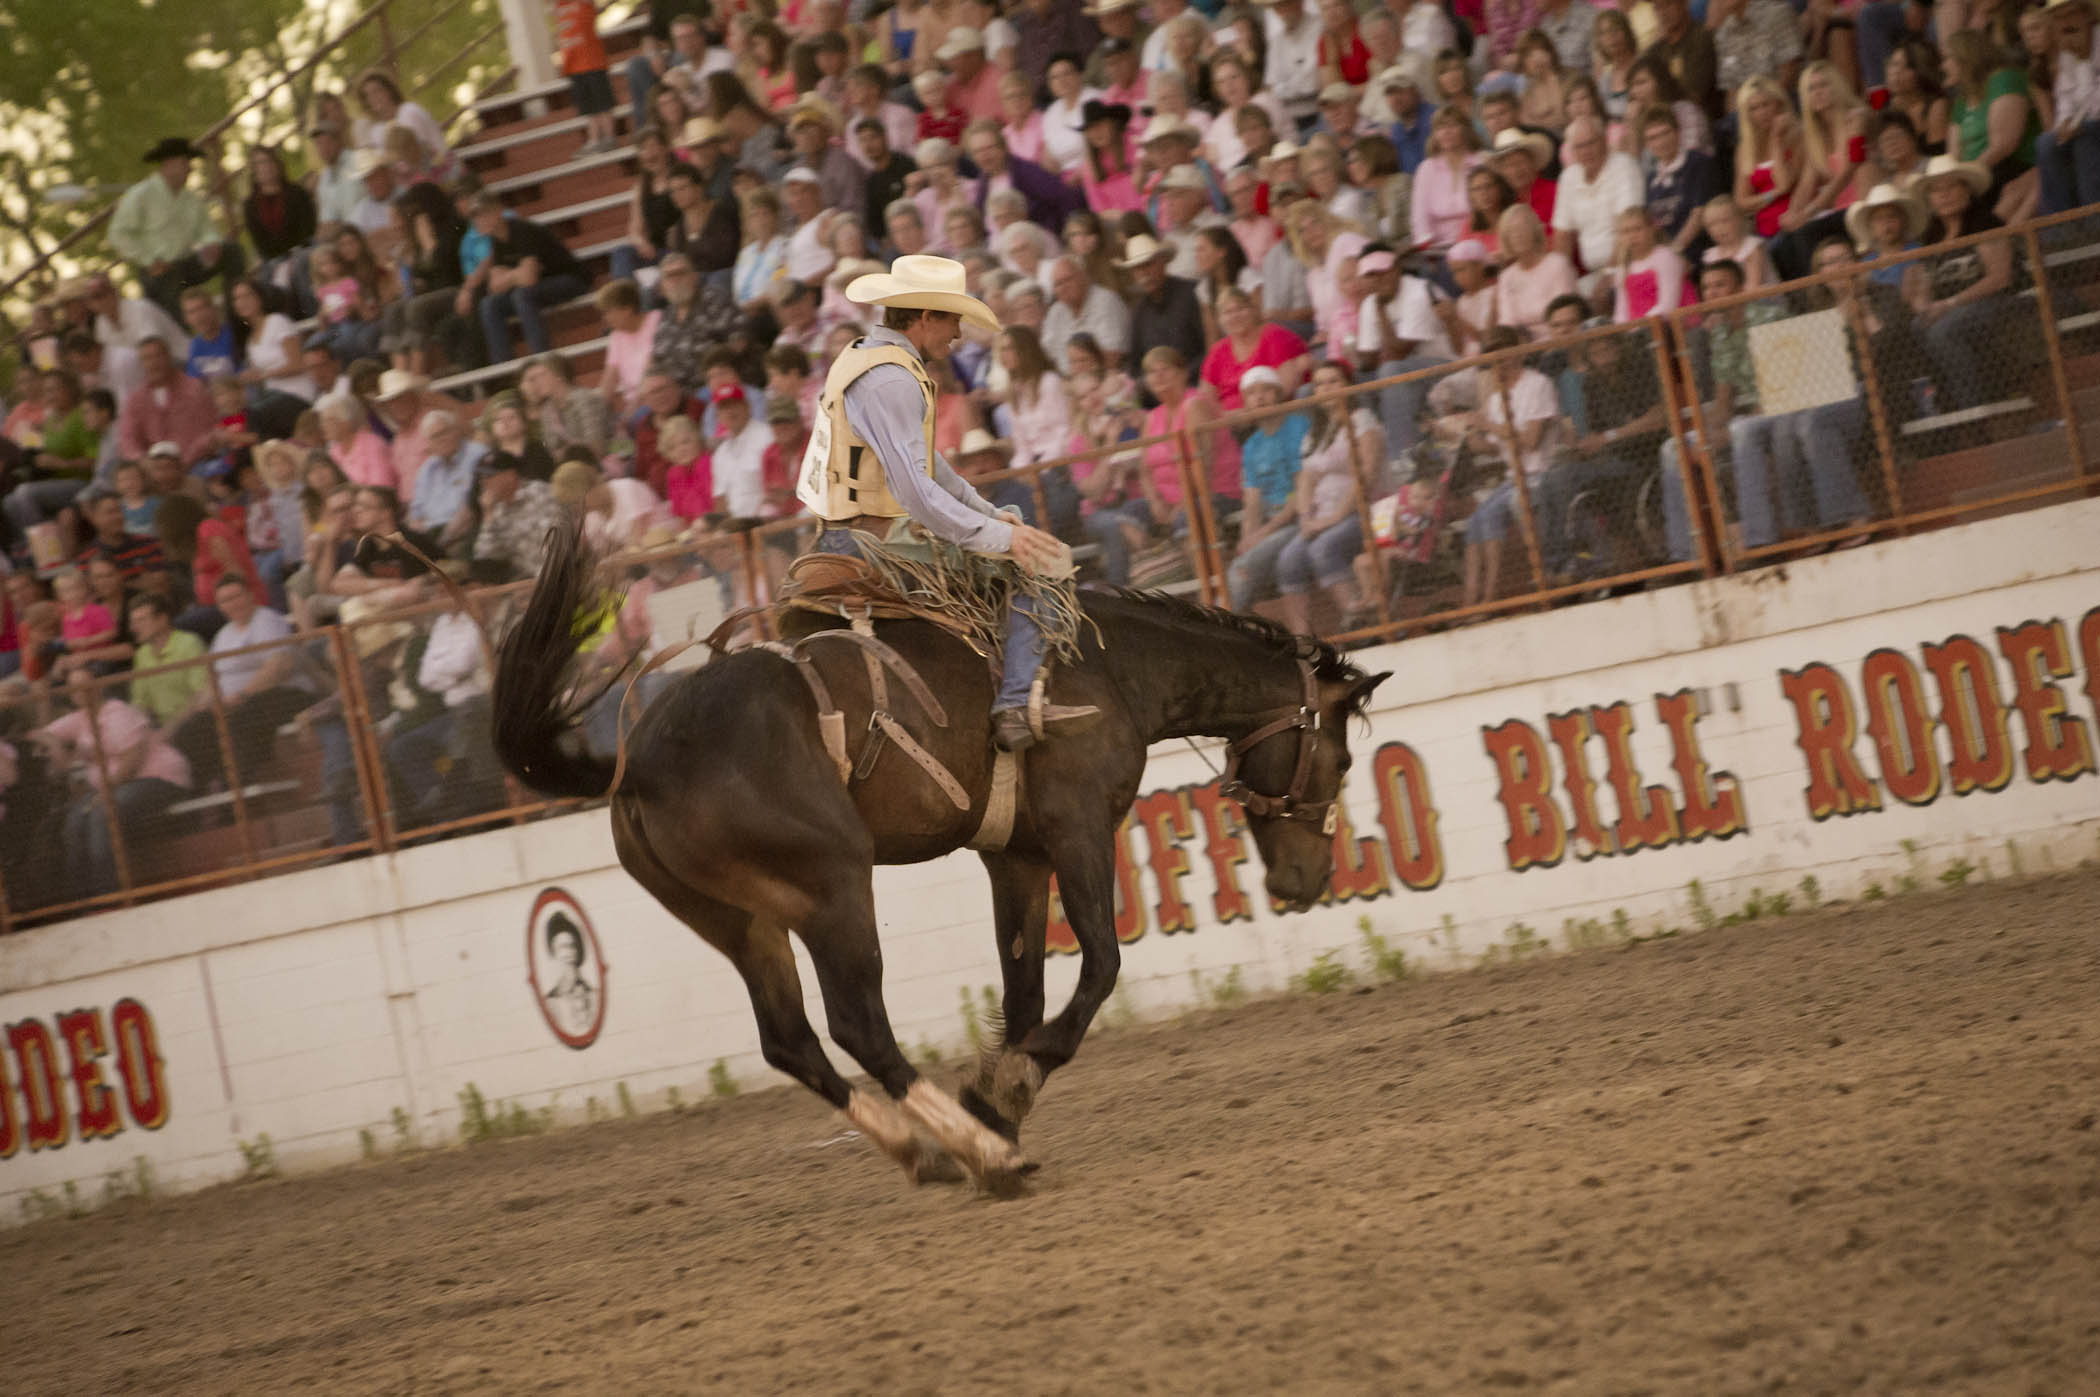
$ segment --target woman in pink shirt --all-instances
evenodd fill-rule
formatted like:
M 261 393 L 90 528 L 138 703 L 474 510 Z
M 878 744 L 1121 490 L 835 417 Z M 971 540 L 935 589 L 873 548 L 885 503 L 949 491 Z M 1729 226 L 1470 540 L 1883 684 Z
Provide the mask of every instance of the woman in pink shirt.
M 363 409 L 354 398 L 325 399 L 318 411 L 329 455 L 348 480 L 359 485 L 398 488 L 398 480 L 391 454 L 385 442 L 365 425 Z
M 1464 236 L 1472 210 L 1467 187 L 1467 175 L 1481 160 L 1477 133 L 1469 120 L 1449 107 L 1440 109 L 1432 122 L 1429 154 L 1415 170 L 1410 210 L 1410 227 L 1415 247 L 1440 252 Z
M 80 767 L 93 791 L 71 804 L 64 815 L 66 901 L 114 892 L 119 884 L 109 817 L 111 809 L 122 825 L 127 849 L 137 851 L 147 821 L 159 815 L 190 788 L 189 765 L 137 707 L 110 697 L 110 686 L 94 682 L 84 668 L 72 671 L 66 689 L 75 709 L 31 735 L 57 768 Z
M 620 278 L 601 287 L 594 299 L 609 329 L 599 387 L 617 416 L 623 416 L 636 405 L 642 378 L 647 370 L 661 313 L 655 309 L 643 314 L 640 289 L 632 279 Z
M 1037 164 L 1045 164 L 1044 149 L 1043 114 L 1035 107 L 1033 87 L 1028 77 L 1021 72 L 1009 72 L 999 81 L 999 97 L 1001 108 L 1002 134 L 1011 156 Z
M 1239 411 L 1243 405 L 1239 379 L 1248 369 L 1259 366 L 1276 368 L 1286 396 L 1295 392 L 1309 366 L 1309 353 L 1303 341 L 1282 326 L 1261 321 L 1250 294 L 1235 287 L 1219 293 L 1217 311 L 1222 334 L 1206 355 L 1199 376 L 1213 391 L 1221 411 Z
M 1157 528 L 1171 526 L 1178 537 L 1188 532 L 1181 472 L 1180 434 L 1189 431 L 1199 459 L 1209 456 L 1211 492 L 1216 496 L 1236 500 L 1243 489 L 1239 447 L 1228 431 L 1212 430 L 1206 451 L 1201 432 L 1216 415 L 1203 394 L 1189 389 L 1186 359 L 1172 346 L 1154 346 L 1141 361 L 1145 385 L 1159 402 L 1144 419 L 1143 437 L 1167 436 L 1144 449 L 1138 476 Z
M 1547 307 L 1558 297 L 1575 291 L 1578 279 L 1574 266 L 1565 255 L 1550 248 L 1540 217 L 1527 205 L 1519 204 L 1503 212 L 1498 228 L 1501 251 L 1506 261 L 1495 283 L 1496 323 L 1516 327 L 1529 338 L 1538 338 L 1543 331 Z
M 1346 357 L 1348 348 L 1355 343 L 1360 298 L 1350 294 L 1343 280 L 1353 277 L 1353 261 L 1368 243 L 1360 234 L 1346 230 L 1325 208 L 1307 199 L 1291 206 L 1287 218 L 1287 227 L 1297 259 L 1306 267 L 1306 281 L 1315 315 L 1315 322 L 1333 357 Z
M 1083 136 L 1088 150 L 1080 164 L 1080 182 L 1090 208 L 1100 214 L 1142 208 L 1144 203 L 1132 176 L 1133 161 L 1128 135 L 1132 109 L 1125 104 L 1088 101 L 1082 109 Z
M 668 464 L 664 484 L 666 504 L 670 513 L 688 525 L 697 523 L 715 509 L 710 455 L 705 452 L 698 427 L 689 416 L 674 415 L 662 422 L 658 429 L 658 450 Z
M 1620 324 L 1679 309 L 1688 300 L 1686 262 L 1672 247 L 1657 242 L 1653 223 L 1643 209 L 1622 210 L 1615 222 L 1617 244 L 1610 272 L 1615 291 L 1614 320 Z

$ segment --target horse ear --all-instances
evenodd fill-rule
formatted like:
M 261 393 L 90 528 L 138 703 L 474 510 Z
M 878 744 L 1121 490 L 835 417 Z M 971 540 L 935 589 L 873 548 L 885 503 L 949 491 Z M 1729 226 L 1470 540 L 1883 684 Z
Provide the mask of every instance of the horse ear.
M 1382 682 L 1391 677 L 1391 672 L 1382 672 L 1365 676 L 1351 683 L 1337 698 L 1334 705 L 1337 709 L 1346 712 L 1361 712 L 1367 704 L 1371 695 Z

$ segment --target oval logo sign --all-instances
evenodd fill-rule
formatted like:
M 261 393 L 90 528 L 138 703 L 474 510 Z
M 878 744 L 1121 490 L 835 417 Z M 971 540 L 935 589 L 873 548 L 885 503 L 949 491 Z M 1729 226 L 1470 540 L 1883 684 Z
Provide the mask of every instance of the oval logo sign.
M 551 887 L 542 891 L 534 902 L 526 929 L 529 982 L 537 1005 L 551 1032 L 567 1047 L 580 1050 L 592 1045 L 602 1029 L 606 1011 L 608 967 L 597 937 L 580 903 L 564 889 Z

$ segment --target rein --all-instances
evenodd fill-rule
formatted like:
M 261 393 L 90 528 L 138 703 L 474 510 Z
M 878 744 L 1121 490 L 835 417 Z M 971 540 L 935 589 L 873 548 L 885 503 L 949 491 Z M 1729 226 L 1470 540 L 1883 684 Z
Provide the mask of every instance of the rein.
M 1301 704 L 1228 744 L 1219 793 L 1240 802 L 1253 816 L 1318 823 L 1325 834 L 1332 835 L 1336 827 L 1340 792 L 1328 800 L 1307 800 L 1306 793 L 1322 721 L 1318 701 L 1317 682 L 1312 665 L 1302 658 L 1297 660 L 1303 687 Z M 1274 795 L 1253 791 L 1238 775 L 1242 757 L 1267 740 L 1293 730 L 1298 733 L 1296 762 L 1289 785 L 1283 793 Z

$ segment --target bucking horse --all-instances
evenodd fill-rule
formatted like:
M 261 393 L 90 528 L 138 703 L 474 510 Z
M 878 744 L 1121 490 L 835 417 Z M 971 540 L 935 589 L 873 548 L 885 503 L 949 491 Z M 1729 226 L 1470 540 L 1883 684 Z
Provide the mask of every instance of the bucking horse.
M 624 763 L 586 750 L 581 717 L 597 695 L 577 693 L 571 670 L 585 631 L 575 619 L 600 603 L 599 560 L 574 529 L 558 530 L 530 602 L 500 645 L 494 681 L 493 743 L 506 768 L 528 787 L 552 797 L 610 798 L 616 853 L 629 874 L 733 964 L 749 991 L 765 1061 L 822 1096 L 915 1181 L 974 1179 L 989 1193 L 1015 1194 L 1033 1166 L 1019 1149 L 1019 1128 L 1050 1074 L 1071 1060 L 1117 978 L 1115 838 L 1140 784 L 1150 744 L 1187 735 L 1228 739 L 1223 790 L 1242 804 L 1274 899 L 1292 912 L 1308 909 L 1329 885 L 1338 799 L 1351 761 L 1346 730 L 1386 674 L 1365 674 L 1333 648 L 1270 623 L 1155 594 L 1083 586 L 1081 656 L 1055 672 L 1060 701 L 1099 707 L 1095 726 L 1001 759 L 989 737 L 995 674 L 984 658 L 944 627 L 913 618 L 811 633 L 799 644 L 720 650 L 661 690 L 625 735 Z M 922 1076 L 899 1047 L 884 1005 L 872 868 L 927 860 L 975 846 L 991 879 L 995 944 L 1004 984 L 1002 1040 L 955 1097 Z M 1052 877 L 1083 960 L 1070 1002 L 1045 1019 L 1045 946 Z M 831 1038 L 864 1069 L 879 1090 L 855 1089 L 832 1065 L 807 1017 L 789 934 L 800 936 L 819 981 Z

